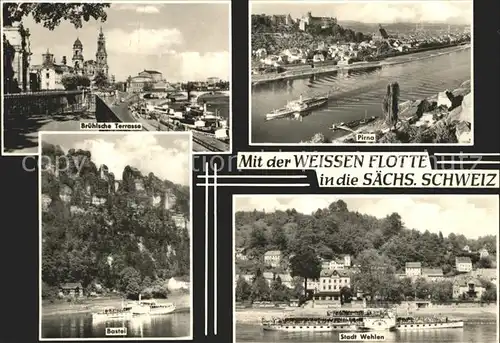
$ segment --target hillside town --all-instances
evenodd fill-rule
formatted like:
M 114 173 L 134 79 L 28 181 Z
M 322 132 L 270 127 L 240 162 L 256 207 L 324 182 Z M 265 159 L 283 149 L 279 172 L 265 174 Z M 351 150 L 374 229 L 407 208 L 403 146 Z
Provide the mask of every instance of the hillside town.
M 273 72 L 282 72 L 291 67 L 316 63 L 322 64 L 326 62 L 332 65 L 347 65 L 357 62 L 373 62 L 389 57 L 432 49 L 470 43 L 470 33 L 468 29 L 447 27 L 446 29 L 428 31 L 418 23 L 413 31 L 393 32 L 386 29 L 381 25 L 373 32 L 356 32 L 339 26 L 336 18 L 324 17 L 315 17 L 309 12 L 301 18 L 295 20 L 289 15 L 252 15 L 252 55 L 253 59 L 252 70 L 253 74 Z

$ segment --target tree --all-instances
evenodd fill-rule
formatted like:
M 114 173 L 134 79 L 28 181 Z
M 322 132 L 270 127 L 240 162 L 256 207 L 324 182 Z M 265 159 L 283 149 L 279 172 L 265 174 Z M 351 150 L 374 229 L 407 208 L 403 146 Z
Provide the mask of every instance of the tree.
M 303 246 L 299 251 L 295 252 L 295 254 L 290 260 L 291 277 L 295 277 L 298 276 L 304 278 L 304 289 L 307 293 L 307 279 L 319 279 L 320 274 L 321 270 L 321 265 L 315 251 L 309 246 Z
M 481 298 L 482 301 L 490 303 L 491 302 L 496 302 L 497 298 L 497 292 L 496 287 L 493 283 L 485 281 L 483 281 L 483 284 L 486 290 L 482 293 Z
M 121 291 L 125 293 L 127 297 L 132 298 L 137 298 L 141 291 L 140 282 L 141 284 L 141 279 L 140 275 L 138 271 L 132 267 L 127 267 L 120 272 L 121 284 L 121 288 L 120 286 Z
M 453 296 L 453 286 L 452 282 L 448 281 L 441 281 L 432 283 L 431 282 L 430 289 L 432 301 L 433 300 L 437 302 L 445 302 L 451 300 Z
M 288 240 L 282 226 L 276 225 L 272 228 L 271 232 L 270 243 L 277 249 L 283 252 L 287 250 Z
M 103 71 L 98 71 L 95 76 L 93 82 L 94 80 L 94 84 L 99 88 L 103 88 L 107 86 L 108 84 L 108 80 L 106 76 Z
M 41 23 L 46 28 L 52 30 L 59 25 L 62 20 L 69 20 L 77 29 L 82 27 L 83 21 L 88 22 L 91 17 L 95 20 L 106 21 L 107 17 L 105 9 L 110 7 L 110 4 L 83 3 L 3 3 L 3 26 L 11 26 L 13 23 L 22 21 L 25 16 L 31 15 L 37 24 Z
M 249 248 L 254 256 L 262 256 L 265 251 L 267 247 L 268 242 L 265 230 L 260 226 L 255 226 L 252 230 L 250 235 Z
M 252 293 L 252 291 L 251 287 L 245 279 L 240 275 L 237 281 L 235 292 L 236 300 L 239 301 L 245 301 L 249 299 Z
M 353 295 L 352 291 L 350 287 L 345 286 L 341 288 L 340 292 L 341 302 L 342 304 L 347 303 L 349 303 L 351 300 Z
M 398 121 L 399 101 L 400 90 L 398 82 L 395 82 L 387 85 L 387 89 L 386 94 L 383 99 L 383 110 L 385 117 L 385 122 L 391 129 L 395 129 Z

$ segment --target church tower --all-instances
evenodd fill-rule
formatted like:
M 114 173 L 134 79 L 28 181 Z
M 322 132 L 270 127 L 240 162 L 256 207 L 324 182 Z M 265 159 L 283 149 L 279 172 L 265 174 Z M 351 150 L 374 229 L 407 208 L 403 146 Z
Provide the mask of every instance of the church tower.
M 81 73 L 83 68 L 84 59 L 83 54 L 83 46 L 78 37 L 74 42 L 73 47 L 73 55 L 72 60 L 73 66 L 75 70 L 77 73 Z
M 101 71 L 103 72 L 107 79 L 108 77 L 108 73 L 107 54 L 105 44 L 105 39 L 101 26 L 100 31 L 97 42 L 96 63 L 96 72 Z

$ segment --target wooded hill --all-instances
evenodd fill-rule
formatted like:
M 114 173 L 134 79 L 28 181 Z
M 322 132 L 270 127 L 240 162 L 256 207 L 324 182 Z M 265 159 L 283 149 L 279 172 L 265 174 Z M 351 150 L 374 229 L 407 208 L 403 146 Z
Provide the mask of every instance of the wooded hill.
M 189 187 L 175 184 L 168 180 L 162 180 L 151 173 L 146 176 L 131 166 L 126 166 L 119 182 L 104 164 L 98 168 L 92 160 L 91 152 L 82 150 L 69 150 L 66 154 L 58 145 L 42 144 L 42 198 L 44 209 L 42 213 L 42 275 L 43 285 L 47 291 L 45 296 L 50 296 L 62 282 L 81 282 L 84 287 L 91 291 L 97 284 L 109 290 L 118 290 L 131 297 L 135 297 L 146 288 L 162 283 L 170 277 L 190 274 L 190 237 L 186 227 L 177 227 L 172 217 L 174 213 L 189 219 L 190 194 Z M 79 173 L 75 165 L 83 165 Z M 56 173 L 56 160 L 59 165 Z

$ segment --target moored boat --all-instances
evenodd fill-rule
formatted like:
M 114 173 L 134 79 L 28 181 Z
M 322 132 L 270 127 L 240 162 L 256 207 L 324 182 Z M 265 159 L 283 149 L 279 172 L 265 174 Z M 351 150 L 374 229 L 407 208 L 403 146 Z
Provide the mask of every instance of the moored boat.
M 421 318 L 408 316 L 406 317 L 398 317 L 396 321 L 396 326 L 397 330 L 405 331 L 424 330 L 436 329 L 459 328 L 464 328 L 464 320 L 457 320 L 446 318 Z
M 269 120 L 282 118 L 290 115 L 295 113 L 296 111 L 286 106 L 285 107 L 277 109 L 274 110 L 266 114 L 266 120 Z

